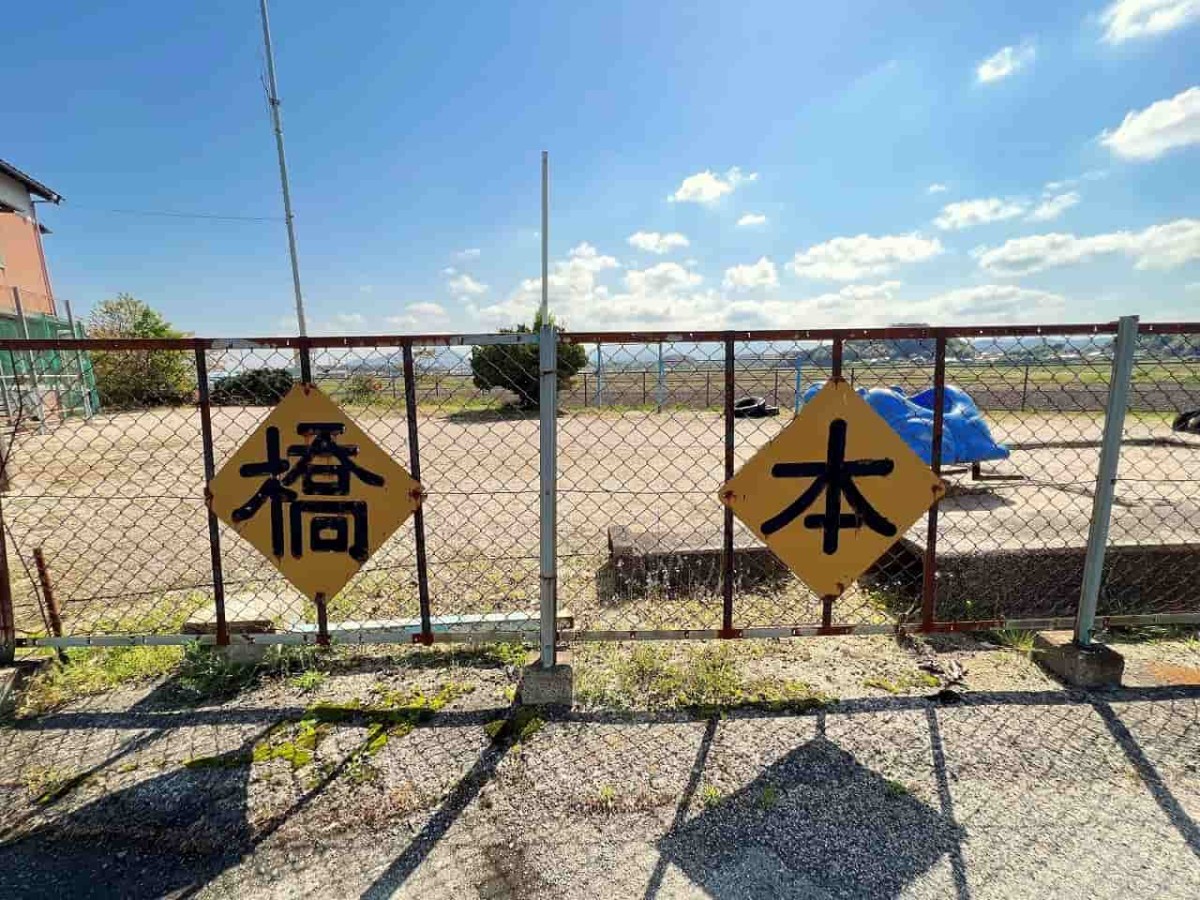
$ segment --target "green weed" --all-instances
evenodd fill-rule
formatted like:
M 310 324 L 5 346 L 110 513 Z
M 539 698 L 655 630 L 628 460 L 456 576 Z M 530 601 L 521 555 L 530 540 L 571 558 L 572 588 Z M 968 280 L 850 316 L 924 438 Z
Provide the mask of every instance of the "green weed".
M 310 669 L 290 678 L 288 682 L 291 686 L 305 693 L 310 693 L 316 691 L 325 681 L 327 677 L 325 673 L 314 669 Z
M 75 770 L 52 766 L 36 766 L 26 769 L 22 774 L 22 780 L 26 790 L 35 803 L 48 804 L 54 801 L 82 782 L 86 776 Z
M 892 779 L 886 779 L 884 785 L 885 791 L 889 797 L 897 798 L 907 796 L 911 793 L 910 789 L 903 783 Z
M 49 662 L 25 684 L 18 707 L 18 716 L 38 716 L 78 699 L 107 692 L 123 684 L 159 678 L 172 672 L 183 657 L 183 648 L 176 646 L 133 646 L 110 648 L 70 648 L 65 662 L 56 659 Z
M 1031 655 L 1034 650 L 1035 633 L 1032 631 L 1006 628 L 993 631 L 989 633 L 992 639 L 999 645 L 1026 655 Z
M 757 803 L 760 808 L 766 811 L 772 810 L 779 804 L 781 797 L 779 789 L 773 785 L 769 784 L 763 787 L 758 797 Z
M 742 671 L 742 661 L 763 655 L 762 649 L 724 643 L 700 646 L 674 646 L 646 643 L 631 645 L 613 644 L 579 648 L 576 653 L 576 693 L 581 701 L 590 705 L 626 708 L 686 708 L 710 710 L 741 706 L 762 706 L 767 708 L 803 710 L 824 707 L 835 700 L 801 681 L 772 677 L 747 677 Z
M 700 794 L 700 799 L 703 806 L 707 809 L 713 808 L 719 804 L 723 798 L 722 793 L 715 785 L 707 784 L 702 787 Z

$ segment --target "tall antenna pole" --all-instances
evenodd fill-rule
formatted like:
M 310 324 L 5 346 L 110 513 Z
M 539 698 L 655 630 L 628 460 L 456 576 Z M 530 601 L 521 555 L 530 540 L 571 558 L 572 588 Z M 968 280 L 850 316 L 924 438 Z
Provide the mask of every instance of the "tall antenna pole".
M 260 0 L 260 6 L 268 80 L 268 100 L 271 111 L 276 141 L 286 225 L 294 290 L 296 313 L 300 337 L 307 333 L 300 278 L 295 234 L 280 112 L 281 103 L 278 96 L 272 45 L 268 19 L 267 0 Z
M 548 151 L 543 150 L 542 155 L 541 180 L 542 193 L 541 226 L 541 295 L 540 318 L 543 324 L 548 322 L 548 224 L 549 220 L 548 209 Z

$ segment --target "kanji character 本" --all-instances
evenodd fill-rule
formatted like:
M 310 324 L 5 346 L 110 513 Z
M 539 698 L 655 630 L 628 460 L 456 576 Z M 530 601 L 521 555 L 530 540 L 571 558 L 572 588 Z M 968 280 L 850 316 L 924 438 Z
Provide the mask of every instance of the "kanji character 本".
M 762 524 L 763 535 L 770 535 L 784 528 L 812 506 L 821 492 L 825 493 L 824 512 L 805 516 L 803 522 L 805 528 L 822 530 L 822 552 L 827 555 L 837 554 L 840 530 L 867 526 L 879 534 L 890 537 L 896 535 L 897 527 L 872 506 L 854 483 L 854 478 L 888 476 L 895 468 L 892 458 L 845 460 L 847 424 L 842 418 L 830 422 L 826 459 L 822 462 L 795 462 L 777 463 L 771 467 L 771 475 L 776 478 L 814 478 L 812 482 L 798 498 Z M 843 496 L 853 512 L 842 513 Z
M 304 521 L 307 513 L 309 529 L 308 549 L 313 552 L 345 552 L 361 563 L 367 559 L 369 527 L 367 503 L 361 500 L 305 499 L 309 497 L 347 497 L 353 476 L 368 486 L 383 487 L 385 478 L 356 464 L 357 446 L 337 443 L 336 437 L 343 433 L 345 426 L 339 422 L 307 423 L 297 424 L 297 433 L 310 441 L 289 446 L 283 456 L 279 429 L 273 425 L 266 429 L 266 460 L 242 465 L 238 473 L 244 478 L 265 478 L 253 495 L 231 514 L 235 522 L 247 521 L 269 502 L 272 551 L 276 557 L 285 553 L 285 535 L 290 536 L 291 554 L 298 559 L 304 552 Z M 288 505 L 289 526 L 285 531 L 284 504 Z

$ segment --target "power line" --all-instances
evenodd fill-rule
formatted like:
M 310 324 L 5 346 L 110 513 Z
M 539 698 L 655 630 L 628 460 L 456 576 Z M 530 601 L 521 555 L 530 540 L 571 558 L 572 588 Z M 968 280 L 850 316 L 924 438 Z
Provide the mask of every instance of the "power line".
M 276 222 L 282 221 L 282 217 L 276 216 L 255 216 L 197 213 L 157 210 L 143 210 L 108 208 L 93 207 L 85 205 L 81 207 L 77 204 L 65 204 L 58 209 L 81 209 L 85 211 L 109 213 L 114 214 L 213 220 L 239 221 Z

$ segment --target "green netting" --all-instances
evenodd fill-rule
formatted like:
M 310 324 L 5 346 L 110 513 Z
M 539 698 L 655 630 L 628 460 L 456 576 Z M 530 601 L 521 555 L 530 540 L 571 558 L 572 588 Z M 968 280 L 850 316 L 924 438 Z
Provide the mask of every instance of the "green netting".
M 53 395 L 62 414 L 86 414 L 97 411 L 99 406 L 95 377 L 90 358 L 86 352 L 69 350 L 47 350 L 43 351 L 0 351 L 0 383 L 3 387 L 4 405 L 11 411 L 16 396 L 39 390 L 44 398 Z M 82 324 L 75 324 L 74 335 L 68 321 L 52 316 L 38 314 L 26 315 L 24 326 L 16 315 L 0 310 L 0 338 L 17 339 L 43 339 L 85 337 Z

